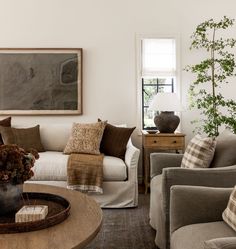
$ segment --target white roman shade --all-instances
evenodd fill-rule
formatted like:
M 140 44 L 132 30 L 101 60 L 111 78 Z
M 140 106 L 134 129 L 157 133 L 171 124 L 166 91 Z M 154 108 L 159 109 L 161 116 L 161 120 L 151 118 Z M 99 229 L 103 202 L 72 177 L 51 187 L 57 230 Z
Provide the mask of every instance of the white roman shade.
M 142 42 L 142 77 L 172 77 L 176 76 L 176 42 L 174 38 L 158 38 L 154 39 L 143 39 Z

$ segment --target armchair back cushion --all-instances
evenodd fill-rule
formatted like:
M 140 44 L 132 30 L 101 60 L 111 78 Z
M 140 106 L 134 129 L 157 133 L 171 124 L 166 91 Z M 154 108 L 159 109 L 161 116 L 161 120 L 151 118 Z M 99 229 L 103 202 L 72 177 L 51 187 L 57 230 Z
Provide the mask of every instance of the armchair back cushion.
M 166 247 L 162 248 L 169 248 L 169 236 L 170 230 L 169 226 L 170 222 L 169 218 L 170 196 L 170 190 L 171 186 L 176 185 L 184 185 L 199 186 L 218 187 L 227 188 L 235 186 L 236 172 L 236 166 L 232 166 L 230 167 L 209 169 L 195 169 L 173 168 L 169 168 L 163 169 L 162 180 L 162 195 L 163 207 L 165 215 L 166 215 L 164 224 L 162 224 L 163 229 L 165 229 L 166 239 Z
M 171 187 L 170 206 L 170 229 L 171 233 L 172 233 L 182 227 L 193 224 L 220 221 L 222 216 L 222 213 L 226 206 L 232 189 L 230 188 L 219 188 L 196 186 L 182 185 L 176 185 Z
M 224 167 L 234 165 L 236 164 L 236 155 L 235 151 L 236 145 L 236 135 L 229 131 L 230 130 L 226 130 L 220 134 L 216 139 L 216 147 L 214 156 L 210 167 Z

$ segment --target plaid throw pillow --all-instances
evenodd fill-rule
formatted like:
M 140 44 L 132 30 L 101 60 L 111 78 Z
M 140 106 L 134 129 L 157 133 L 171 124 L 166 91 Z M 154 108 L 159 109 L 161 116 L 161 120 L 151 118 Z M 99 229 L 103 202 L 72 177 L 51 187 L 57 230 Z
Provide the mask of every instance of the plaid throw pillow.
M 230 196 L 229 201 L 227 207 L 224 211 L 222 215 L 223 219 L 232 229 L 236 231 L 236 186 L 235 186 Z
M 205 138 L 201 138 L 201 137 L 202 136 L 196 135 L 189 143 L 184 153 L 181 165 L 182 168 L 207 168 L 209 167 L 214 155 L 216 144 L 216 142 L 214 138 L 208 138 L 210 137 Z

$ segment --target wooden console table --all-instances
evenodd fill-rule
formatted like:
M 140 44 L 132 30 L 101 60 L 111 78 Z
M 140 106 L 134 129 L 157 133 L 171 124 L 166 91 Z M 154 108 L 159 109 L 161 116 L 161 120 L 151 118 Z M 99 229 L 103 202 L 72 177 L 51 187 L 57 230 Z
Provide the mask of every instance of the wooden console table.
M 150 134 L 145 131 L 142 131 L 142 136 L 143 158 L 143 172 L 144 178 L 145 192 L 146 194 L 150 185 L 150 154 L 151 152 L 160 151 L 166 151 L 170 150 L 172 151 L 174 150 L 177 154 L 180 150 L 183 152 L 185 148 L 185 134 L 179 133 L 160 133 Z

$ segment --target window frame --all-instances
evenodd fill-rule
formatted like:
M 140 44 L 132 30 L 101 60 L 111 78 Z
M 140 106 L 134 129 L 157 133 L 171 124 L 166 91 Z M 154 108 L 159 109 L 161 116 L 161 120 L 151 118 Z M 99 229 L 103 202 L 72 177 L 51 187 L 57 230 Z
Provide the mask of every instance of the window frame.
M 142 116 L 142 127 L 141 125 L 142 130 L 156 130 L 156 128 L 155 126 L 146 128 L 143 126 L 145 125 L 144 118 L 144 112 L 145 108 L 149 108 L 148 107 L 144 102 L 144 90 L 145 86 L 151 86 L 156 88 L 156 93 L 160 92 L 159 91 L 159 87 L 166 86 L 171 87 L 171 92 L 173 93 L 175 89 L 175 85 L 174 78 L 176 77 L 170 77 L 171 79 L 171 83 L 165 84 L 157 82 L 162 78 L 166 78 L 164 77 L 152 77 L 152 79 L 156 80 L 156 84 L 150 84 L 144 83 L 145 79 L 144 77 L 141 77 L 142 83 L 142 98 L 141 102 Z
M 176 73 L 175 77 L 176 83 L 175 81 L 174 88 L 175 86 L 174 92 L 177 93 L 181 100 L 181 96 L 180 75 L 180 35 L 175 33 L 176 34 L 136 34 L 136 62 L 137 84 L 137 127 L 140 132 L 140 135 L 143 128 L 143 122 L 144 124 L 143 115 L 142 101 L 143 97 L 142 70 L 142 40 L 145 39 L 175 39 L 176 49 Z

